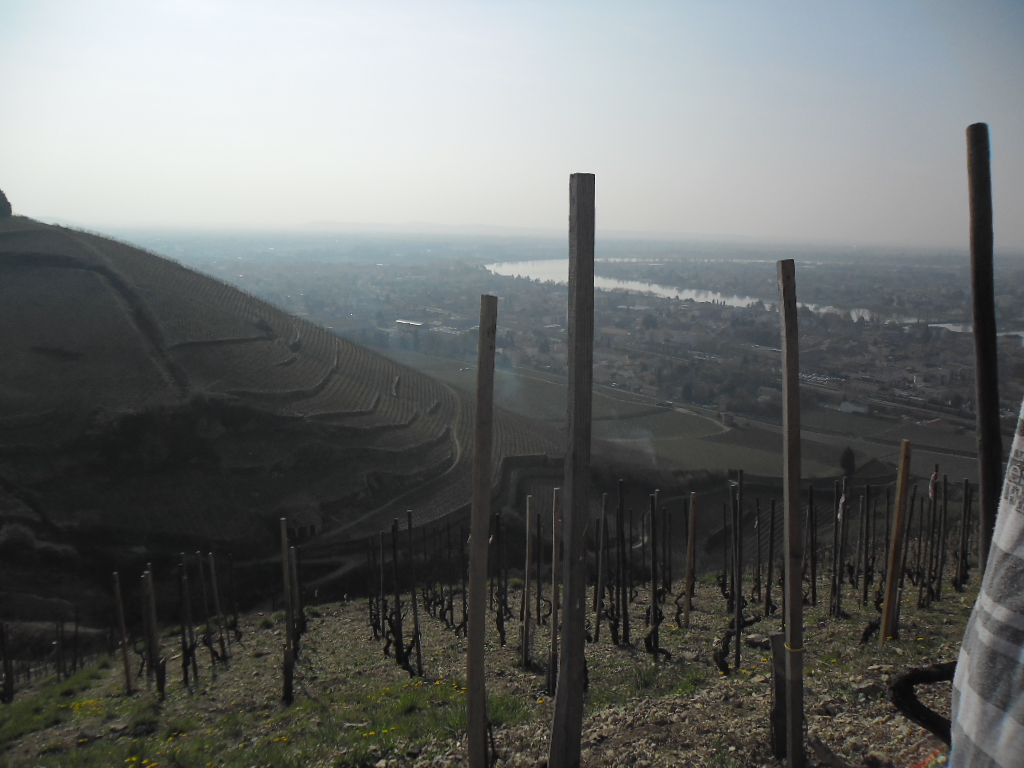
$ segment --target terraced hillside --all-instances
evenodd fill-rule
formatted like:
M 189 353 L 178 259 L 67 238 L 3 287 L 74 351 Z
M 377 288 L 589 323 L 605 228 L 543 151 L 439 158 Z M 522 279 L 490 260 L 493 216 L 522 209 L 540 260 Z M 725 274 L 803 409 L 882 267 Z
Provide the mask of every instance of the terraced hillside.
M 0 552 L 18 545 L 12 567 L 31 570 L 41 559 L 59 560 L 71 568 L 115 561 L 128 544 L 140 559 L 189 548 L 232 550 L 253 557 L 272 550 L 278 518 L 285 516 L 318 555 L 383 527 L 410 508 L 421 524 L 463 509 L 470 498 L 472 402 L 464 393 L 283 312 L 217 280 L 135 247 L 94 235 L 16 218 L 0 223 L 0 489 Z M 496 491 L 533 464 L 549 471 L 558 453 L 557 433 L 501 411 L 495 416 L 494 483 Z M 49 589 L 59 599 L 62 585 Z

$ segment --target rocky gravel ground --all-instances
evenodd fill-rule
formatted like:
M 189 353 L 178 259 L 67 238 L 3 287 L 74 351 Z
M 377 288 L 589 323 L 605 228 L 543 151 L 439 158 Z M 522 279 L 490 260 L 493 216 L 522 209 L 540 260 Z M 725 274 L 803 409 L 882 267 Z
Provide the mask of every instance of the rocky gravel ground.
M 257 766 L 465 766 L 464 705 L 465 640 L 421 610 L 424 676 L 412 677 L 384 655 L 368 626 L 365 600 L 311 607 L 296 676 L 296 699 L 290 707 L 281 704 L 281 617 L 258 613 L 241 617 L 242 642 L 232 645 L 232 660 L 213 678 L 208 654 L 201 661 L 201 683 L 190 691 L 181 686 L 175 638 L 166 637 L 169 685 L 165 702 L 158 702 L 152 689 L 125 696 L 119 664 L 104 662 L 68 682 L 38 681 L 18 692 L 15 703 L 0 710 L 0 765 Z M 585 766 L 780 766 L 770 751 L 771 664 L 766 637 L 780 628 L 777 615 L 746 629 L 741 667 L 724 676 L 713 663 L 712 654 L 727 623 L 724 601 L 712 584 L 698 586 L 691 629 L 681 631 L 670 619 L 662 626 L 662 644 L 672 655 L 655 670 L 642 645 L 642 599 L 634 607 L 634 647 L 614 647 L 604 627 L 600 643 L 587 646 L 589 686 L 583 738 Z M 943 744 L 899 715 L 885 697 L 890 676 L 908 668 L 955 659 L 974 595 L 949 593 L 942 602 L 920 611 L 906 603 L 901 638 L 880 647 L 877 638 L 861 646 L 861 631 L 876 612 L 846 603 L 851 618 L 828 619 L 823 604 L 805 609 L 805 706 L 808 736 L 820 739 L 831 753 L 824 758 L 859 765 L 923 766 L 943 755 Z M 488 694 L 498 766 L 535 768 L 544 764 L 553 709 L 543 675 L 550 630 L 542 626 L 533 643 L 534 667 L 521 668 L 517 620 L 508 620 L 508 643 L 502 648 L 492 621 L 488 649 Z M 949 684 L 930 689 L 922 699 L 948 716 Z

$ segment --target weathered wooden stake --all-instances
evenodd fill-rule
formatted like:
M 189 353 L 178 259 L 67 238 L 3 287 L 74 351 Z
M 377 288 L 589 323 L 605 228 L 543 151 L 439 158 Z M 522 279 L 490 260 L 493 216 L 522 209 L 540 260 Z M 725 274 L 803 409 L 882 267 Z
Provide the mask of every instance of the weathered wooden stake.
M 217 578 L 214 554 L 208 552 L 209 565 L 211 576 L 211 588 L 213 593 L 214 603 L 214 608 L 217 616 L 219 639 L 219 644 L 221 652 L 221 662 L 226 664 L 228 660 L 227 643 L 225 635 L 225 625 L 222 611 Z
M 803 739 L 803 650 L 802 581 L 803 543 L 800 492 L 801 469 L 800 434 L 799 344 L 795 282 L 795 266 L 793 260 L 778 261 L 778 272 L 782 321 L 782 344 L 784 451 L 784 513 L 786 540 L 785 580 L 787 709 L 787 762 L 790 768 L 801 768 L 805 763 Z
M 181 605 L 179 635 L 179 639 L 181 651 L 182 683 L 187 690 L 191 691 L 189 680 L 189 669 L 190 651 L 188 629 L 185 618 L 187 608 L 186 604 L 187 594 L 186 582 L 187 578 L 184 557 L 179 567 L 179 597 Z
M 696 492 L 691 492 L 690 497 L 687 534 L 686 577 L 683 623 L 684 628 L 688 628 L 692 606 L 693 585 L 695 574 L 695 550 L 696 528 L 697 497 Z
M 659 571 L 657 555 L 658 551 L 658 540 L 657 497 L 651 494 L 650 500 L 651 572 L 650 601 L 650 625 L 651 647 L 653 658 L 653 663 L 657 666 L 659 649 L 659 627 L 658 614 L 659 610 L 658 593 Z
M 753 598 L 760 601 L 762 594 L 762 535 L 760 523 L 760 497 L 755 497 L 755 520 L 756 542 L 757 554 Z
M 902 570 L 901 565 L 903 559 L 906 510 L 909 481 L 911 447 L 909 439 L 902 441 L 897 488 L 895 513 L 891 542 L 889 546 L 886 573 L 886 583 L 881 621 L 880 645 L 893 636 L 897 611 L 898 587 Z
M 292 601 L 290 554 L 286 518 L 281 517 L 280 522 L 281 552 L 284 602 L 286 619 L 285 624 L 285 639 L 283 653 L 283 690 L 282 699 L 285 704 L 291 704 L 293 700 L 294 648 L 294 619 Z
M 391 531 L 392 551 L 392 564 L 394 599 L 391 626 L 393 631 L 395 647 L 395 659 L 399 666 L 406 668 L 408 664 L 404 634 L 404 629 L 402 617 L 401 589 L 398 550 L 399 545 L 398 540 L 399 536 L 398 519 L 393 519 Z
M 743 525 L 742 521 L 743 513 L 742 505 L 743 499 L 743 470 L 738 470 L 738 480 L 734 495 L 734 545 L 735 561 L 734 588 L 733 592 L 735 639 L 734 663 L 735 669 L 739 671 L 741 663 L 743 591 Z
M 524 669 L 529 668 L 531 661 L 531 607 L 530 603 L 531 595 L 531 569 L 533 553 L 532 536 L 532 524 L 533 520 L 532 503 L 532 495 L 528 495 L 526 501 L 525 524 L 526 528 L 525 537 L 525 550 L 524 583 L 522 599 L 522 655 L 521 662 Z
M 813 486 L 809 486 L 808 497 L 808 515 L 810 523 L 810 545 L 811 549 L 809 557 L 810 563 L 811 587 L 811 594 L 810 598 L 812 607 L 817 605 L 817 582 L 818 570 L 817 527 L 816 508 L 814 500 Z
M 192 616 L 192 604 L 190 592 L 186 554 L 181 552 L 181 566 L 183 574 L 184 609 L 184 620 L 187 633 L 187 639 L 188 649 L 187 660 L 191 667 L 192 674 L 191 678 L 195 684 L 199 685 L 199 680 L 197 656 L 197 635 Z
M 553 491 L 552 510 L 552 544 L 551 567 L 551 630 L 547 672 L 546 689 L 549 695 L 554 695 L 556 690 L 558 671 L 560 590 L 559 589 L 560 576 L 559 572 L 562 538 L 562 513 L 560 501 L 561 489 L 556 487 Z
M 767 565 L 764 613 L 766 618 L 770 616 L 773 605 L 772 597 L 774 574 L 774 564 L 775 560 L 774 556 L 776 509 L 776 499 L 771 499 L 770 505 L 769 544 Z
M 947 559 L 948 547 L 948 479 L 944 473 L 942 480 L 942 503 L 939 540 L 940 538 L 940 557 L 938 565 L 938 569 L 936 591 L 936 600 L 941 601 L 942 597 L 943 576 L 944 576 Z
M 487 768 L 489 764 L 487 735 L 488 723 L 485 670 L 485 655 L 488 555 L 491 490 L 491 464 L 494 364 L 498 298 L 482 294 L 480 302 L 480 317 L 478 339 L 477 380 L 470 546 L 468 618 L 467 681 L 467 720 L 468 756 L 470 768 Z
M 624 480 L 620 479 L 618 483 L 617 525 L 618 550 L 617 581 L 619 605 L 618 610 L 621 624 L 620 631 L 620 637 L 623 645 L 630 645 L 629 586 L 626 575 L 627 563 L 626 551 L 627 545 L 625 531 L 625 513 Z
M 113 573 L 114 589 L 114 596 L 119 628 L 121 649 L 124 669 L 125 685 L 125 691 L 126 695 L 131 695 L 133 691 L 128 645 L 128 638 L 124 613 L 120 582 L 118 571 Z
M 154 579 L 151 564 L 147 564 L 147 571 L 145 575 L 145 582 L 149 615 L 150 641 L 151 654 L 154 661 L 154 669 L 158 698 L 163 701 L 165 693 L 165 661 L 161 655 L 159 626 L 157 618 Z
M 417 584 L 415 562 L 415 554 L 413 536 L 412 509 L 407 509 L 407 520 L 411 588 L 411 596 L 413 620 L 413 639 L 416 655 L 416 665 L 417 675 L 422 678 L 423 671 L 420 629 L 418 613 Z
M 987 123 L 976 123 L 967 128 L 971 266 L 976 373 L 976 403 L 979 471 L 979 512 L 980 516 L 979 569 L 984 574 L 994 529 L 1002 482 L 1002 441 L 1000 432 L 996 317 L 995 313 L 993 252 L 994 244 L 989 136 Z
M 566 600 L 563 627 L 562 653 L 549 758 L 549 768 L 574 768 L 580 764 L 585 674 L 585 536 L 590 514 L 590 456 L 592 405 L 594 288 L 595 178 L 593 174 L 577 173 L 570 176 L 569 245 L 569 275 L 567 449 L 564 480 L 566 533 L 565 572 Z
M 608 494 L 604 493 L 602 497 L 601 512 L 596 528 L 597 546 L 597 575 L 594 598 L 595 626 L 593 640 L 595 644 L 599 642 L 600 632 L 604 612 L 606 573 L 606 559 L 605 555 L 607 544 L 607 510 Z

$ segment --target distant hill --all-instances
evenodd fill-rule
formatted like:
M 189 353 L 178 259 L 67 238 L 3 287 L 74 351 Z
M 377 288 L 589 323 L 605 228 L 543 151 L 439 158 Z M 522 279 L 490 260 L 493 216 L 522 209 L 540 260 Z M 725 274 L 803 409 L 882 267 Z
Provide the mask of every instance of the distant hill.
M 24 577 L 46 563 L 72 574 L 84 569 L 105 575 L 131 552 L 133 563 L 198 548 L 233 551 L 253 558 L 274 551 L 279 517 L 287 517 L 294 533 L 320 555 L 384 528 L 411 508 L 419 525 L 465 510 L 470 498 L 473 404 L 467 394 L 282 311 L 239 290 L 162 257 L 104 237 L 14 217 L 0 221 L 0 487 L 0 558 Z M 501 493 L 534 468 L 549 476 L 559 464 L 558 433 L 522 418 L 498 411 L 494 424 L 494 488 Z M 72 600 L 75 585 L 56 583 L 42 592 L 61 600 Z M 9 591 L 0 597 L 0 611 L 21 599 Z

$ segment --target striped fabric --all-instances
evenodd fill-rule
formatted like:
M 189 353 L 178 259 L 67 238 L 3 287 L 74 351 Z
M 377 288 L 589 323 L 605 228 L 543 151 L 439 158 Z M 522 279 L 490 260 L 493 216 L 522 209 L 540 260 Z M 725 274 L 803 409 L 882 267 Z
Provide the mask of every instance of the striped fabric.
M 1023 405 L 1006 473 L 989 560 L 980 592 L 967 627 L 958 661 L 952 696 L 952 746 L 950 764 L 954 766 L 1024 768 L 1024 409 Z

